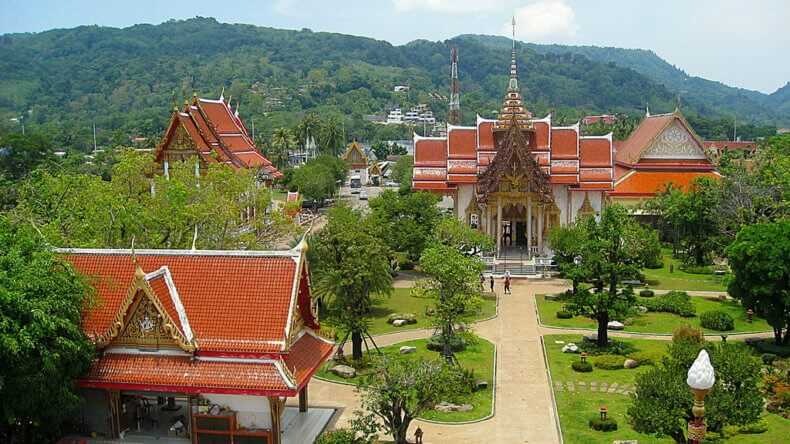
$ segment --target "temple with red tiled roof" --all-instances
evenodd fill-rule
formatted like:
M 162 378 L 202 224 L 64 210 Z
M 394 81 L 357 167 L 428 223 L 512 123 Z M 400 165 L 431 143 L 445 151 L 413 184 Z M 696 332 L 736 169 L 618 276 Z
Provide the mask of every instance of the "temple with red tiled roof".
M 509 80 L 502 108 L 496 119 L 477 117 L 475 126 L 447 125 L 447 137 L 425 137 L 414 135 L 415 152 L 412 188 L 442 194 L 452 199 L 456 217 L 496 239 L 497 256 L 511 247 L 527 252 L 527 257 L 546 255 L 550 252 L 545 240 L 551 227 L 569 224 L 586 215 L 597 215 L 608 204 L 615 202 L 634 206 L 664 190 L 670 183 L 686 190 L 697 177 L 719 177 L 718 173 L 706 154 L 704 146 L 679 111 L 660 115 L 647 115 L 626 141 L 614 143 L 612 133 L 602 136 L 582 136 L 579 123 L 571 126 L 553 126 L 551 114 L 543 118 L 534 118 L 524 105 L 519 86 L 514 42 Z
M 174 110 L 164 135 L 155 152 L 155 160 L 161 165 L 163 174 L 168 175 L 170 163 L 176 161 L 195 161 L 196 172 L 213 163 L 223 163 L 238 168 L 256 169 L 262 181 L 268 181 L 282 177 L 282 173 L 258 150 L 238 112 L 238 104 L 235 111 L 222 95 L 218 100 L 205 99 L 194 96 L 191 103 L 185 103 L 183 109 Z
M 319 323 L 312 303 L 305 241 L 290 251 L 111 250 L 58 249 L 77 270 L 88 277 L 97 295 L 82 313 L 82 328 L 99 351 L 87 374 L 77 381 L 86 400 L 84 416 L 91 430 L 112 439 L 128 433 L 156 434 L 173 426 L 196 443 L 210 438 L 254 443 L 279 444 L 288 431 L 281 421 L 287 397 L 299 397 L 299 412 L 307 412 L 307 388 L 309 380 L 332 352 L 333 343 L 319 335 Z

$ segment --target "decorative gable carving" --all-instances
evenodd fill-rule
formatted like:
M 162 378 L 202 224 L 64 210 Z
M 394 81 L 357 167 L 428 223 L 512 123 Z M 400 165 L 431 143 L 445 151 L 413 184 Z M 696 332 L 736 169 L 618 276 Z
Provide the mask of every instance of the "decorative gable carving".
M 182 161 L 196 154 L 197 149 L 195 143 L 183 125 L 179 124 L 175 129 L 175 133 L 170 142 L 165 148 L 165 154 L 167 159 L 171 161 Z
M 687 129 L 681 124 L 679 120 L 676 120 L 666 128 L 654 139 L 652 144 L 643 153 L 641 157 L 645 159 L 706 159 L 706 155 L 697 141 Z

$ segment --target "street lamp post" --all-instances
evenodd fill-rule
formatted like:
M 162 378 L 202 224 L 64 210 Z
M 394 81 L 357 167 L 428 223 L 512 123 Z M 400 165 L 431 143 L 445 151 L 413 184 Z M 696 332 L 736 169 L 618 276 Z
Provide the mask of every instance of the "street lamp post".
M 688 441 L 692 444 L 699 444 L 704 438 L 706 431 L 706 426 L 704 422 L 704 398 L 714 385 L 715 379 L 714 369 L 711 364 L 707 351 L 702 349 L 688 372 L 687 382 L 694 396 L 694 401 L 692 412 L 694 419 L 688 423 Z

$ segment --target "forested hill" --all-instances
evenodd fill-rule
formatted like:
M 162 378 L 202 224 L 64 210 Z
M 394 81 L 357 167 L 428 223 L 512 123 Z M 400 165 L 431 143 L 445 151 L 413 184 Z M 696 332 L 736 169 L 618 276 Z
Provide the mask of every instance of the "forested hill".
M 390 107 L 429 103 L 440 119 L 445 116 L 450 45 L 459 47 L 463 121 L 471 124 L 476 113 L 490 116 L 500 105 L 508 77 L 510 49 L 492 50 L 490 42 L 461 37 L 445 42 L 416 41 L 397 47 L 386 42 L 340 34 L 284 30 L 246 25 L 223 24 L 206 17 L 153 25 L 138 25 L 122 29 L 90 26 L 31 34 L 0 35 L 0 131 L 13 131 L 21 118 L 28 130 L 44 130 L 60 146 L 87 149 L 92 146 L 92 123 L 96 124 L 100 145 L 128 144 L 131 137 L 150 137 L 149 144 L 160 135 L 172 108 L 195 93 L 215 98 L 224 86 L 225 96 L 241 102 L 240 114 L 249 122 L 254 119 L 262 140 L 276 127 L 293 125 L 306 112 L 342 115 L 348 138 L 401 137 L 408 132 L 365 123 L 364 115 L 382 114 Z M 642 112 L 646 102 L 658 113 L 675 107 L 675 94 L 670 88 L 632 69 L 597 61 L 579 54 L 555 53 L 520 44 L 519 58 L 522 86 L 529 108 L 539 115 L 552 111 L 559 121 L 571 122 L 587 112 Z M 683 112 L 712 117 L 731 115 L 732 109 L 688 101 Z M 410 85 L 408 94 L 393 92 L 393 85 Z M 738 116 L 741 121 L 757 116 L 751 114 Z M 770 115 L 761 117 L 765 123 L 771 121 Z
M 574 54 L 584 56 L 595 62 L 612 63 L 618 66 L 632 69 L 665 86 L 675 94 L 681 94 L 681 101 L 692 105 L 706 114 L 727 113 L 731 116 L 737 115 L 739 120 L 773 121 L 779 123 L 790 124 L 790 98 L 788 92 L 777 99 L 779 91 L 769 95 L 756 91 L 729 86 L 719 82 L 689 75 L 684 71 L 662 59 L 652 51 L 641 49 L 629 49 L 610 47 L 526 44 L 530 48 L 541 54 Z M 505 37 L 474 35 L 465 35 L 458 38 L 473 40 L 497 49 L 510 47 L 511 41 Z

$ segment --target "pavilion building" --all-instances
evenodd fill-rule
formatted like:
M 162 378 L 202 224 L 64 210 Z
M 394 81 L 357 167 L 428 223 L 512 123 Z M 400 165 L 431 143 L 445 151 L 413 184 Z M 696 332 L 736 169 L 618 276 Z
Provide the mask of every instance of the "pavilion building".
M 258 150 L 247 128 L 238 113 L 238 103 L 234 111 L 229 102 L 221 95 L 218 100 L 207 99 L 194 96 L 191 103 L 185 103 L 182 109 L 175 109 L 162 139 L 155 150 L 155 158 L 165 176 L 169 175 L 170 164 L 175 161 L 185 161 L 194 162 L 196 175 L 212 163 L 223 163 L 236 168 L 256 169 L 261 182 L 268 182 L 282 177 L 282 173 Z
M 297 435 L 312 428 L 317 435 L 331 416 L 332 410 L 321 409 L 308 412 L 307 389 L 309 380 L 331 353 L 334 344 L 320 335 L 320 329 L 311 298 L 305 241 L 288 251 L 109 250 L 65 249 L 58 250 L 77 270 L 88 276 L 96 290 L 97 300 L 83 311 L 82 328 L 99 351 L 87 374 L 77 381 L 86 402 L 83 413 L 87 431 L 106 438 L 155 437 L 181 438 L 186 442 L 237 442 L 269 444 L 311 442 L 315 437 Z M 288 397 L 299 397 L 298 409 L 284 407 Z
M 551 251 L 546 241 L 549 230 L 557 226 L 569 224 L 587 215 L 597 216 L 607 204 L 615 202 L 632 206 L 637 214 L 640 203 L 654 196 L 671 184 L 686 189 L 699 176 L 719 177 L 706 153 L 703 142 L 694 132 L 678 110 L 670 114 L 647 115 L 626 141 L 614 142 L 611 133 L 603 136 L 582 136 L 579 123 L 571 126 L 553 126 L 551 114 L 543 118 L 534 118 L 524 105 L 519 87 L 514 41 L 509 81 L 502 109 L 495 120 L 477 117 L 475 126 L 447 125 L 447 137 L 422 137 L 414 134 L 415 153 L 412 188 L 446 195 L 452 199 L 455 217 L 495 238 L 498 257 L 511 250 L 526 251 L 528 257 L 548 255 Z

